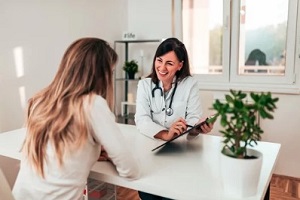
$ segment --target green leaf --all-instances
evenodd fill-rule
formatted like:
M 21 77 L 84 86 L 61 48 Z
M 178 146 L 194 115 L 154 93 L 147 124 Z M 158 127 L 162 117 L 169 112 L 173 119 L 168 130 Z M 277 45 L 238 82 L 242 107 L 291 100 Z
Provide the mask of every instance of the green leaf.
M 274 119 L 272 114 L 275 110 L 276 106 L 276 102 L 278 102 L 279 98 L 272 98 L 272 94 L 270 92 L 264 93 L 265 92 L 258 93 L 250 92 L 250 93 L 245 93 L 241 91 L 237 91 L 230 89 L 230 94 L 225 95 L 226 102 L 221 103 L 218 99 L 213 103 L 213 107 L 216 112 L 216 116 L 220 116 L 220 123 L 223 128 L 220 132 L 224 137 L 223 143 L 225 144 L 223 149 L 230 150 L 233 157 L 242 157 L 246 155 L 246 150 L 248 146 L 256 145 L 261 138 L 262 130 L 257 123 L 256 117 L 258 114 L 261 118 Z M 248 94 L 251 95 L 250 96 L 253 101 L 249 102 L 245 101 Z
M 227 102 L 232 103 L 233 102 L 233 98 L 229 95 L 225 95 L 225 98 Z
M 240 95 L 240 99 L 244 99 L 247 95 L 246 93 L 241 93 Z

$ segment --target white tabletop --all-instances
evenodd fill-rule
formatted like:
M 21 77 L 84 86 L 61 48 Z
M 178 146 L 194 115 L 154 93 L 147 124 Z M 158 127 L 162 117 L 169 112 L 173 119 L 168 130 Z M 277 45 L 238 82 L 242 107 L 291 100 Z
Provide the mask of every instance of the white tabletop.
M 143 173 L 140 179 L 132 181 L 119 177 L 115 169 L 111 163 L 107 162 L 97 162 L 91 170 L 90 177 L 113 184 L 129 188 L 159 195 L 175 199 L 194 200 L 200 199 L 211 200 L 234 200 L 229 196 L 224 196 L 220 175 L 220 151 L 222 138 L 218 136 L 206 135 L 202 135 L 191 141 L 186 141 L 185 137 L 180 138 L 162 149 L 152 152 L 151 150 L 163 141 L 153 140 L 139 133 L 135 126 L 120 124 L 121 129 L 127 140 L 140 160 Z M 248 198 L 242 199 L 253 200 L 263 199 L 271 178 L 280 148 L 280 144 L 264 142 L 259 142 L 255 148 L 263 153 L 263 158 L 262 169 L 257 194 Z M 20 159 L 20 155 L 19 150 L 25 135 L 25 129 L 20 129 L 0 134 L 0 155 Z

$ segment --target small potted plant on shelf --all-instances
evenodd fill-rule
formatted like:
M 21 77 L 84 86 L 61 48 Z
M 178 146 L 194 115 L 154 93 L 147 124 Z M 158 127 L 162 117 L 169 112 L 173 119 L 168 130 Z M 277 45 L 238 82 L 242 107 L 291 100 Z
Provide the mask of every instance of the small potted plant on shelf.
M 130 61 L 126 61 L 123 66 L 123 70 L 127 73 L 129 79 L 134 79 L 135 77 L 135 75 L 138 71 L 138 64 L 136 60 L 132 60 Z
M 235 196 L 248 196 L 256 193 L 262 161 L 262 154 L 253 148 L 248 147 L 254 147 L 261 138 L 263 131 L 260 126 L 258 118 L 259 116 L 263 119 L 273 119 L 272 113 L 276 108 L 275 103 L 280 99 L 276 98 L 272 98 L 271 92 L 265 93 L 264 92 L 258 93 L 250 92 L 250 99 L 246 92 L 230 90 L 230 94 L 225 95 L 225 99 L 224 102 L 217 99 L 213 104 L 213 109 L 216 113 L 214 117 L 210 120 L 213 121 L 218 117 L 220 117 L 220 124 L 224 129 L 219 132 L 224 136 L 221 158 L 221 174 L 223 178 L 223 183 L 225 192 Z M 249 167 L 254 167 L 254 169 L 250 169 Z M 250 180 L 250 184 L 246 182 Z M 242 188 L 243 185 L 247 188 Z

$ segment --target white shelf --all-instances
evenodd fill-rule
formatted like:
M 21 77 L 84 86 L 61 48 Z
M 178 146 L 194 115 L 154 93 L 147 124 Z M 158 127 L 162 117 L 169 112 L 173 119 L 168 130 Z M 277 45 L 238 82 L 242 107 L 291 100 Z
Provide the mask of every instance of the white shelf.
M 125 106 L 136 106 L 136 103 L 134 102 L 123 101 L 122 103 L 121 101 L 121 116 L 127 115 L 129 113 L 124 113 L 124 110 Z
M 120 82 L 123 81 L 124 83 L 124 96 L 121 100 L 121 113 L 117 113 L 117 107 L 119 104 L 119 100 L 117 103 L 117 95 L 119 92 L 117 91 L 117 87 L 115 87 L 114 94 L 114 101 L 115 103 L 114 112 L 116 116 L 120 114 L 122 117 L 127 116 L 129 116 L 128 106 L 135 106 L 135 102 L 127 102 L 131 100 L 127 96 L 130 91 L 129 88 L 129 83 L 131 86 L 131 82 L 133 82 L 133 85 L 138 82 L 141 78 L 129 79 L 127 74 L 125 74 L 125 77 L 117 77 L 116 73 L 114 73 L 114 83 L 116 86 L 116 82 Z M 150 39 L 148 40 L 118 40 L 114 41 L 114 48 L 116 51 L 117 44 L 121 44 L 125 47 L 124 51 L 125 59 L 124 61 L 129 61 L 129 44 L 134 43 L 159 43 L 163 40 L 159 39 Z M 128 119 L 129 118 L 125 117 L 125 122 L 123 123 L 127 124 L 128 123 Z M 142 51 L 140 56 L 144 57 L 144 52 Z M 121 67 L 117 68 L 121 70 Z

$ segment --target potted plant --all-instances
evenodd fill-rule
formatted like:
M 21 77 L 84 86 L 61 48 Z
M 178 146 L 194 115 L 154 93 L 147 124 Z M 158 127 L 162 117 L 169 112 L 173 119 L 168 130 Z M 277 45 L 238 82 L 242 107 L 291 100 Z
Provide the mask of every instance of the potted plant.
M 135 73 L 139 72 L 138 71 L 138 64 L 136 60 L 132 60 L 130 61 L 126 61 L 123 66 L 123 70 L 127 73 L 129 79 L 134 79 Z
M 263 119 L 273 119 L 272 113 L 276 108 L 275 103 L 280 99 L 276 98 L 272 98 L 271 92 L 265 93 L 264 92 L 258 93 L 250 92 L 250 99 L 246 92 L 230 90 L 230 93 L 225 96 L 224 102 L 217 99 L 213 104 L 213 109 L 216 113 L 210 121 L 214 121 L 220 116 L 220 124 L 225 129 L 220 131 L 224 137 L 221 158 L 221 169 L 223 178 L 228 178 L 231 183 L 224 183 L 225 192 L 239 196 L 247 196 L 255 194 L 259 178 L 262 159 L 262 155 L 253 148 L 248 147 L 254 147 L 261 138 L 263 131 L 260 126 L 258 119 L 259 116 Z M 227 161 L 230 161 L 228 170 L 225 166 Z M 253 167 L 258 170 L 256 173 L 254 169 L 248 169 L 248 167 Z M 251 183 L 245 183 L 248 179 Z M 242 188 L 242 186 L 246 186 L 248 188 Z M 255 179 L 255 174 L 258 176 Z M 242 166 L 236 166 L 240 164 Z M 250 187 L 252 184 L 252 190 Z

